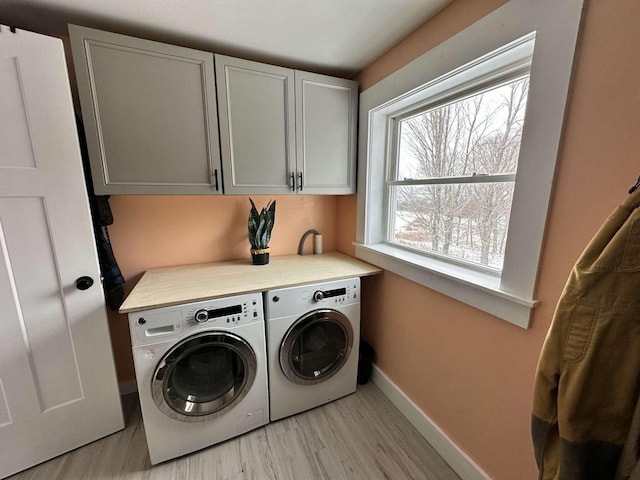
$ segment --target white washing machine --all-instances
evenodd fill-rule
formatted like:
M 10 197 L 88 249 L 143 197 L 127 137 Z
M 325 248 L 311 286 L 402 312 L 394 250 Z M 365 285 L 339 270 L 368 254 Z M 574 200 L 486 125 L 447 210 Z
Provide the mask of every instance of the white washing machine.
M 360 278 L 348 279 L 269 291 L 265 293 L 265 304 L 269 366 L 270 419 L 274 421 L 332 401 L 354 392 L 356 388 L 360 329 Z
M 151 462 L 156 464 L 228 439 L 268 423 L 268 394 L 265 333 L 262 297 L 261 293 L 256 293 L 130 313 L 129 318 L 134 361 L 143 420 Z

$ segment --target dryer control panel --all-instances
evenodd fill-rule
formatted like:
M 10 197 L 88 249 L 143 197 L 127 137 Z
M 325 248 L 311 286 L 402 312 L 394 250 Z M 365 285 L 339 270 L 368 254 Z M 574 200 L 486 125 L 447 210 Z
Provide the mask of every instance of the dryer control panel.
M 325 289 L 318 289 L 314 291 L 310 297 L 310 301 L 317 303 L 324 301 L 328 301 L 324 303 L 342 304 L 346 302 L 350 302 L 358 299 L 358 290 L 355 285 L 348 284 L 339 288 Z
M 303 312 L 318 308 L 337 308 L 347 305 L 360 303 L 360 278 L 352 278 L 315 284 L 304 285 L 269 291 L 265 293 L 265 310 L 268 318 L 276 318 L 291 315 L 298 315 Z

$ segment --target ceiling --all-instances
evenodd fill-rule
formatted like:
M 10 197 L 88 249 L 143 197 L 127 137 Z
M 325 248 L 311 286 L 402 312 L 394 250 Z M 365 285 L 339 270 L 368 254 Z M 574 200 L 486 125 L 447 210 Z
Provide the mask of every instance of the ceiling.
M 97 0 L 0 0 L 0 23 L 42 33 L 60 36 L 66 35 L 68 22 L 135 36 L 291 67 L 348 77 L 361 70 L 409 33 L 452 1 L 450 0 Z

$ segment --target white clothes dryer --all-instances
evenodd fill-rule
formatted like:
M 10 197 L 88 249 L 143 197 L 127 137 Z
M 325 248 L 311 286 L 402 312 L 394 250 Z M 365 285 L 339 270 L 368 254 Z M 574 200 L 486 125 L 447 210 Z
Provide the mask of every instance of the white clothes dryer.
M 269 291 L 265 293 L 265 304 L 269 366 L 270 420 L 277 420 L 324 404 L 354 392 L 356 387 L 360 330 L 360 278 L 348 279 Z
M 129 320 L 135 368 L 143 421 L 151 462 L 156 464 L 220 442 L 268 423 L 268 394 L 265 333 L 262 294 L 256 293 L 129 313 Z

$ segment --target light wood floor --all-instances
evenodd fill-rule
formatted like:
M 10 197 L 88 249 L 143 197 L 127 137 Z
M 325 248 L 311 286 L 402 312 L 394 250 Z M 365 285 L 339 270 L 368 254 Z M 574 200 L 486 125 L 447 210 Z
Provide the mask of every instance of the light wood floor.
M 290 418 L 275 422 L 242 436 L 186 456 L 152 467 L 149 460 L 137 396 L 133 394 L 123 397 L 126 429 L 16 475 L 9 480 L 46 480 L 65 479 L 100 480 L 104 479 L 141 480 L 237 480 L 316 480 L 366 480 L 389 479 L 459 480 L 459 478 L 391 403 L 373 384 L 359 385 L 356 393 L 329 404 Z

